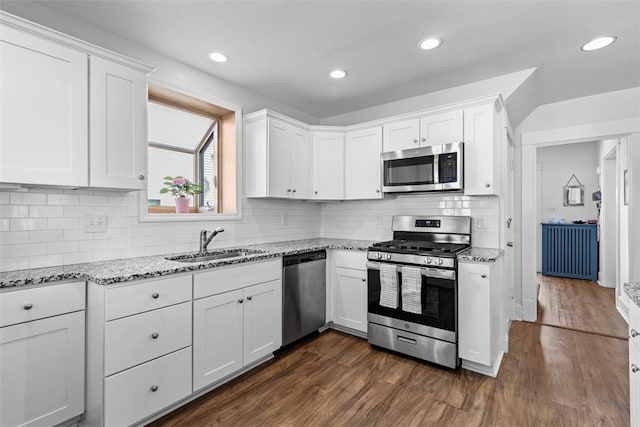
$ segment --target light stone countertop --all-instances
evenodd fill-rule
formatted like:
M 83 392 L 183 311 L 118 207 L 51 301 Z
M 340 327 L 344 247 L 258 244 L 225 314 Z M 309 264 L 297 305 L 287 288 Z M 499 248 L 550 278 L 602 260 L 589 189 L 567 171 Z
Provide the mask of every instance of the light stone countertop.
M 632 301 L 637 305 L 640 306 L 640 282 L 630 282 L 624 284 L 624 290 Z
M 502 252 L 500 249 L 480 248 L 472 247 L 460 253 L 457 258 L 459 262 L 469 262 L 490 263 L 494 262 L 501 256 Z
M 124 259 L 33 269 L 0 272 L 0 288 L 14 287 L 37 284 L 42 284 L 73 280 L 88 280 L 103 285 L 164 276 L 185 272 L 210 269 L 222 266 L 262 260 L 284 256 L 326 249 L 339 249 L 365 251 L 373 243 L 369 241 L 339 239 L 316 238 L 310 239 L 269 243 L 249 245 L 245 245 L 238 248 L 261 251 L 237 257 L 192 263 L 186 263 L 164 259 L 166 256 L 174 256 L 182 254 L 171 254 Z M 231 251 L 237 248 L 225 248 L 224 251 Z

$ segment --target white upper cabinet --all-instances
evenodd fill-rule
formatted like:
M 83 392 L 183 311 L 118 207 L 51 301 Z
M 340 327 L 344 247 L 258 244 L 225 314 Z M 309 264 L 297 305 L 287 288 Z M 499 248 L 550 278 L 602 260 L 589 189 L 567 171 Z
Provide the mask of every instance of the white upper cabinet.
M 0 182 L 19 184 L 111 188 L 131 190 L 144 188 L 146 171 L 146 75 L 152 68 L 14 17 L 0 13 L 0 123 Z
M 146 189 L 147 149 L 146 145 L 147 99 L 147 83 L 144 73 L 97 57 L 90 57 L 90 139 L 91 143 L 90 158 L 90 185 L 96 187 L 135 189 Z
M 384 125 L 384 129 L 383 148 L 384 152 L 393 151 L 460 142 L 463 141 L 463 111 L 459 108 L 458 110 L 390 123 Z
M 0 24 L 0 139 L 0 182 L 28 184 L 42 184 L 66 186 L 88 186 L 88 75 L 87 54 Z
M 344 132 L 313 132 L 313 163 L 312 198 L 322 200 L 339 200 L 344 199 Z
M 420 147 L 419 141 L 420 135 L 420 119 L 412 119 L 386 124 L 383 127 L 383 152 L 396 151 Z
M 493 103 L 464 109 L 464 126 L 465 142 L 464 147 L 465 195 L 488 195 L 499 194 L 499 186 L 501 166 L 500 157 L 500 141 L 494 141 L 499 123 L 499 118 Z
M 381 190 L 381 165 L 380 155 L 382 151 L 382 127 L 378 126 L 367 129 L 349 132 L 345 133 L 345 199 L 349 200 L 354 199 L 379 199 L 383 197 Z
M 245 119 L 246 187 L 247 197 L 266 197 L 306 199 L 310 198 L 311 188 L 312 143 L 310 132 L 306 129 L 275 117 L 268 116 L 268 112 L 264 111 Z
M 463 142 L 463 113 L 461 109 L 449 112 L 428 116 L 420 118 L 420 146 L 428 146 L 454 143 Z

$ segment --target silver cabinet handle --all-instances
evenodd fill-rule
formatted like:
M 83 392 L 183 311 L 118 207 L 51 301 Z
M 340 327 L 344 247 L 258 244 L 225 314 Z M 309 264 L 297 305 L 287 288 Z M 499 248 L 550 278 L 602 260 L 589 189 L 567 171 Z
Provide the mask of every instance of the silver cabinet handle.
M 253 300 L 252 299 L 252 296 L 248 296 L 245 298 L 249 301 Z
M 417 139 L 413 139 L 413 143 L 418 143 L 418 140 Z
M 159 334 L 157 333 L 152 333 L 151 335 L 152 339 L 157 339 L 159 336 Z
M 634 363 L 633 365 L 632 363 L 631 368 L 632 373 L 637 373 L 640 369 L 640 368 L 638 368 Z
M 156 385 L 152 385 L 150 388 L 150 389 L 152 392 L 156 392 L 158 390 L 158 386 Z
M 314 194 L 318 194 L 318 191 L 314 191 Z
M 237 302 L 239 303 L 243 303 L 243 299 L 238 299 Z
M 285 191 L 290 192 L 291 192 L 291 189 L 288 189 Z
M 295 193 L 296 193 L 296 189 L 293 189 L 292 192 Z
M 482 274 L 481 277 L 481 278 L 485 278 L 488 276 L 486 274 Z
M 26 303 L 23 307 L 25 310 L 29 310 L 33 308 L 33 304 L 29 303 L 27 305 Z
M 422 143 L 423 142 L 426 142 L 426 138 L 422 137 L 424 138 L 421 138 Z
M 140 180 L 144 180 L 145 178 L 145 176 L 141 174 L 138 176 L 139 181 Z
M 380 189 L 376 189 L 376 193 L 380 193 Z
M 159 293 L 156 292 L 151 295 L 153 299 L 158 299 L 159 297 Z
M 397 337 L 398 341 L 399 341 L 415 345 L 417 345 L 417 340 L 409 338 L 408 338 L 398 335 Z
M 486 183 L 485 186 L 486 187 L 488 188 L 492 185 L 490 183 Z
M 362 278 L 362 280 L 361 278 L 362 282 L 366 282 L 366 278 Z
M 638 336 L 639 335 L 640 335 L 635 329 L 631 329 L 630 334 L 632 338 L 634 338 Z

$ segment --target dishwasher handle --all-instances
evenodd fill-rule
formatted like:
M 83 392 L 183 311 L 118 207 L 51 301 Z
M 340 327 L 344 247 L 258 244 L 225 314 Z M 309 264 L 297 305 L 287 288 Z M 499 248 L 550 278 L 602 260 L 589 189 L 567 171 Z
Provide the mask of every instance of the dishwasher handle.
M 326 258 L 326 250 L 321 250 L 323 251 L 318 251 L 286 256 L 283 259 L 283 266 L 285 267 L 293 265 L 306 263 L 309 262 L 325 260 Z

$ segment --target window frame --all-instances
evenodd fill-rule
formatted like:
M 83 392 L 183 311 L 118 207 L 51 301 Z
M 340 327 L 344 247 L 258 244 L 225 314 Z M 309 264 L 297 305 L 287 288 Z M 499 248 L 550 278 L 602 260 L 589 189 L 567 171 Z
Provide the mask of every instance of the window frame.
M 242 107 L 203 92 L 190 90 L 183 88 L 154 77 L 148 77 L 147 84 L 158 87 L 214 105 L 233 112 L 235 116 L 235 147 L 236 153 L 235 176 L 236 183 L 235 200 L 235 213 L 224 213 L 201 211 L 197 213 L 182 214 L 170 213 L 148 213 L 148 187 L 138 192 L 138 214 L 139 222 L 180 222 L 203 221 L 225 221 L 242 219 L 243 177 L 243 122 Z M 194 160 L 198 166 L 198 156 L 194 156 Z M 144 141 L 146 147 L 148 147 L 148 141 Z M 147 158 L 145 162 L 148 170 Z M 219 127 L 219 122 L 214 125 Z

